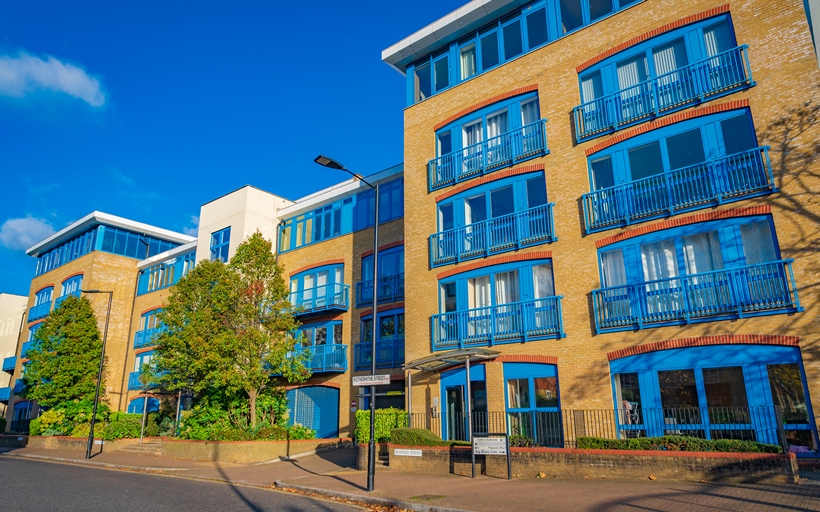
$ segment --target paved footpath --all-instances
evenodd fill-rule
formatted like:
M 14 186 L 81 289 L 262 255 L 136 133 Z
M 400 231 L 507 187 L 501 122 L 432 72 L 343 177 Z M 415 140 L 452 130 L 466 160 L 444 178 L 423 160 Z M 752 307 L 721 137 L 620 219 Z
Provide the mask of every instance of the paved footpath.
M 352 469 L 357 454 L 354 449 L 337 450 L 274 463 L 246 465 L 171 459 L 115 452 L 95 454 L 89 463 L 84 460 L 84 453 L 60 450 L 0 448 L 0 456 L 17 456 L 68 463 L 115 466 L 120 469 L 161 473 L 189 478 L 215 480 L 264 487 L 280 486 L 307 490 L 326 495 L 338 494 L 351 498 L 379 498 L 414 510 L 447 509 L 482 511 L 512 510 L 645 511 L 704 511 L 708 510 L 753 512 L 767 510 L 820 511 L 820 473 L 812 473 L 798 485 L 736 485 L 661 481 L 589 480 L 517 478 L 511 481 L 483 476 L 475 479 L 454 475 L 424 475 L 403 473 L 381 467 L 375 476 L 376 492 L 366 493 L 366 473 Z

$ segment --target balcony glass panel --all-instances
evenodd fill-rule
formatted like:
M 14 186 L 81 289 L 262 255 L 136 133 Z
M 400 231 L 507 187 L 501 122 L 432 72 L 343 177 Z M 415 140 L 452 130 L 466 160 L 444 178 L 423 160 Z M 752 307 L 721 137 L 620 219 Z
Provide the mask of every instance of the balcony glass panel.
M 561 302 L 562 296 L 552 296 L 529 301 L 511 303 L 439 314 L 432 316 L 433 350 L 442 350 L 528 341 L 532 339 L 553 338 L 560 338 L 564 336 L 562 323 Z
M 576 138 L 580 142 L 641 122 L 685 108 L 695 103 L 701 102 L 753 84 L 746 45 L 742 45 L 678 68 L 673 71 L 634 84 L 615 92 L 584 103 L 574 108 L 573 112 L 575 123 Z
M 23 359 L 26 359 L 28 351 L 34 347 L 35 341 L 29 341 L 31 342 L 26 342 L 22 344 L 21 349 L 21 356 L 19 356 Z
M 404 339 L 396 339 L 392 340 L 384 340 L 376 342 L 376 369 L 385 369 L 401 367 L 404 363 L 404 358 L 405 350 Z M 372 343 L 358 343 L 354 345 L 354 369 L 357 371 L 371 370 Z
M 28 320 L 30 322 L 40 319 L 44 318 L 50 314 L 51 308 L 52 303 L 49 301 L 39 305 L 34 306 L 29 309 Z
M 135 332 L 134 341 L 134 349 L 137 349 L 149 346 L 155 345 L 155 338 L 165 329 L 162 327 L 157 327 L 155 328 L 145 329 Z
M 546 118 L 472 144 L 429 161 L 428 166 L 429 188 L 433 190 L 482 175 L 495 170 L 515 164 L 522 161 L 544 155 L 548 153 L 546 129 Z
M 404 300 L 404 273 L 395 275 L 379 277 L 378 303 L 386 303 Z M 356 283 L 356 306 L 359 308 L 366 306 L 372 306 L 373 298 L 373 280 L 369 280 Z
M 592 291 L 597 331 L 602 332 L 647 328 L 663 325 L 688 323 L 724 317 L 737 318 L 760 313 L 785 313 L 801 310 L 797 293 L 792 267 L 793 260 L 782 260 L 765 263 L 656 280 L 638 284 L 608 287 Z
M 306 363 L 313 373 L 336 372 L 343 372 L 347 371 L 347 345 L 341 344 L 326 344 L 324 345 L 302 346 L 298 344 L 295 348 L 296 351 L 305 350 L 308 352 L 308 359 Z
M 17 360 L 16 356 L 12 356 L 4 358 L 2 365 L 2 371 L 9 373 L 13 373 L 14 369 L 15 369 Z
M 306 314 L 320 311 L 333 310 L 347 310 L 349 306 L 349 285 L 338 283 L 332 283 L 323 286 L 313 287 L 291 293 L 290 298 L 290 302 L 295 306 L 301 308 L 300 314 Z
M 728 156 L 724 156 L 705 162 L 622 184 L 600 189 L 582 196 L 587 231 L 592 232 L 627 225 L 631 223 L 675 214 L 681 212 L 713 206 L 741 199 L 753 195 L 773 191 L 775 187 L 768 151 L 768 145 Z
M 522 247 L 555 241 L 553 211 L 554 202 L 525 210 L 433 234 L 430 239 L 431 262 L 433 267 L 486 256 L 492 254 L 516 250 Z

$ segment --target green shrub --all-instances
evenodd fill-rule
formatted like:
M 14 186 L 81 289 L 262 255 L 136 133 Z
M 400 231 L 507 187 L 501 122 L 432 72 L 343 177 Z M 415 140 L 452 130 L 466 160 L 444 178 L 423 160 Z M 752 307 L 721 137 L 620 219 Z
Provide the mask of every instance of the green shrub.
M 42 430 L 40 426 L 40 422 L 39 418 L 31 419 L 29 426 L 29 435 L 34 436 L 39 436 L 42 434 Z
M 136 438 L 140 436 L 142 414 L 113 413 L 110 417 L 110 423 L 101 431 L 101 437 L 105 440 L 113 440 L 129 438 Z
M 408 423 L 408 416 L 405 410 L 394 408 L 387 408 L 375 410 L 375 436 L 377 442 L 391 442 L 391 431 L 394 429 L 407 427 Z M 358 410 L 355 416 L 356 423 L 355 432 L 355 438 L 358 443 L 368 443 L 370 439 L 370 414 L 369 410 Z
M 259 430 L 256 434 L 255 438 L 258 440 L 287 440 L 289 435 L 288 429 L 280 426 L 276 426 L 272 427 L 267 427 Z
M 520 435 L 512 435 L 509 439 L 509 447 L 531 447 L 535 446 L 534 441 L 530 438 L 526 436 Z
M 39 435 L 46 436 L 58 436 L 68 434 L 71 430 L 71 426 L 66 420 L 64 411 L 60 409 L 51 409 L 44 412 L 39 416 Z
M 426 429 L 420 428 L 396 428 L 391 431 L 390 436 L 390 442 L 400 445 L 409 446 L 470 446 L 472 443 L 465 441 L 445 441 Z
M 70 433 L 70 437 L 80 437 L 87 438 L 90 434 L 90 423 L 82 423 L 74 426 L 74 427 Z M 103 425 L 95 423 L 95 437 L 99 436 L 99 432 L 98 428 Z
M 316 431 L 310 428 L 303 425 L 297 423 L 289 427 L 287 432 L 288 438 L 292 440 L 316 439 Z
M 580 449 L 636 450 L 660 450 L 702 452 L 769 453 L 782 453 L 780 446 L 749 441 L 737 440 L 711 440 L 682 436 L 664 436 L 662 437 L 626 439 L 617 440 L 592 437 L 578 437 L 576 446 Z

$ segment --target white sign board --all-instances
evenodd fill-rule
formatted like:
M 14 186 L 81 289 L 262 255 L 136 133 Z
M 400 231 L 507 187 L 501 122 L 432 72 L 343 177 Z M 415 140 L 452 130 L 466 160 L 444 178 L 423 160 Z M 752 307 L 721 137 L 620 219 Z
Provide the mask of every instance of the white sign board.
M 102 440 L 95 439 L 94 442 L 95 445 L 103 445 L 104 443 L 104 441 Z
M 353 376 L 352 382 L 354 386 L 367 386 L 390 385 L 390 375 L 369 375 L 367 376 Z
M 505 438 L 499 437 L 474 437 L 474 455 L 506 455 L 507 453 Z
M 422 457 L 422 450 L 410 449 L 394 449 L 394 455 L 399 456 L 405 456 Z

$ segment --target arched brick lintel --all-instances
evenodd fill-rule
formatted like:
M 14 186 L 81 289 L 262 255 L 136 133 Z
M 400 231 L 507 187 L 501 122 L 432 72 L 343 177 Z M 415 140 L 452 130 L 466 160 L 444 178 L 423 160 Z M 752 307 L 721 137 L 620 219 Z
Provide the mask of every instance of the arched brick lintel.
M 799 347 L 799 336 L 742 334 L 742 335 L 727 335 L 703 336 L 668 340 L 629 347 L 607 353 L 607 359 L 611 361 L 631 356 L 665 350 L 703 346 L 724 345 L 771 345 Z

